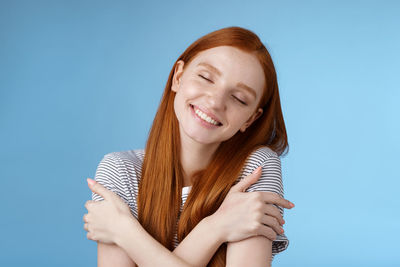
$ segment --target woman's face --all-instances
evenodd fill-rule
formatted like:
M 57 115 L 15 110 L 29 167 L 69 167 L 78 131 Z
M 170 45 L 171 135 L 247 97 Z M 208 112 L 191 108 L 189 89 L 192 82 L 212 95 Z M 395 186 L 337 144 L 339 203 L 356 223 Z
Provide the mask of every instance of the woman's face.
M 175 92 L 174 107 L 176 116 L 179 122 L 180 134 L 202 144 L 217 144 L 234 136 L 239 130 L 244 131 L 256 119 L 262 114 L 262 109 L 256 110 L 258 102 L 262 96 L 265 83 L 265 76 L 261 65 L 255 56 L 231 46 L 220 46 L 200 52 L 183 70 L 184 62 L 179 60 L 176 66 L 171 89 Z

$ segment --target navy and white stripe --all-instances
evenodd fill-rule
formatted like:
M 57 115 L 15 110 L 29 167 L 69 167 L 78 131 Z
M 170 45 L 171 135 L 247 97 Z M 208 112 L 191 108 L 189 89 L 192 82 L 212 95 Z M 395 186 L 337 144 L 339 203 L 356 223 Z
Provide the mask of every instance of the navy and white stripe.
M 121 197 L 129 206 L 133 215 L 138 219 L 137 205 L 138 189 L 138 185 L 141 175 L 141 171 L 144 154 L 144 149 L 133 150 L 117 152 L 113 152 L 105 155 L 99 164 L 96 171 L 95 180 Z M 276 153 L 267 147 L 262 147 L 253 152 L 247 159 L 244 167 L 236 182 L 238 182 L 245 177 L 254 171 L 258 166 L 262 166 L 262 174 L 258 181 L 249 187 L 245 192 L 264 191 L 273 192 L 278 194 L 282 197 L 284 195 L 281 174 L 281 162 Z M 289 242 L 286 236 L 284 234 L 278 235 L 272 246 L 272 256 L 286 249 Z M 191 187 L 184 187 L 182 191 L 181 211 L 188 195 Z M 92 199 L 96 201 L 104 200 L 102 197 L 92 192 Z M 174 243 L 175 248 L 179 244 L 175 232 Z M 278 206 L 279 209 L 283 217 L 283 209 Z

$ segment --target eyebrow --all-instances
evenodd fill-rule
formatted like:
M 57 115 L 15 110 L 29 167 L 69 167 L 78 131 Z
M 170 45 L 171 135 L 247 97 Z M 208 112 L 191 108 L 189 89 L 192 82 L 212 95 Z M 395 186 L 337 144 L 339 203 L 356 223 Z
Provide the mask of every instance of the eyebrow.
M 254 89 L 245 84 L 241 82 L 238 82 L 236 86 L 241 88 L 247 91 L 254 96 L 255 99 L 256 97 L 256 93 Z M 222 74 L 217 68 L 208 63 L 204 62 L 200 62 L 197 66 L 202 66 L 206 67 L 210 69 L 214 72 L 219 76 L 223 75 Z

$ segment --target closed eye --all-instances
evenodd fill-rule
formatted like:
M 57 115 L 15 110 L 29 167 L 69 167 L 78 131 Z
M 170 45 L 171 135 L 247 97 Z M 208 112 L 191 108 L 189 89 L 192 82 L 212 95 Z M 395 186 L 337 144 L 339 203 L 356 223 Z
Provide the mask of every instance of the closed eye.
M 209 82 L 213 83 L 213 81 L 208 79 L 203 76 L 199 74 L 198 76 L 208 81 Z
M 237 97 L 233 95 L 231 96 L 236 99 L 236 100 L 242 104 L 247 106 L 247 103 Z
M 246 106 L 247 106 L 246 102 L 243 101 L 236 97 L 237 96 L 232 95 L 233 97 L 234 98 L 242 104 Z M 202 75 L 199 74 L 199 78 L 200 77 L 209 82 L 214 83 L 214 82 L 209 79 L 208 79 Z

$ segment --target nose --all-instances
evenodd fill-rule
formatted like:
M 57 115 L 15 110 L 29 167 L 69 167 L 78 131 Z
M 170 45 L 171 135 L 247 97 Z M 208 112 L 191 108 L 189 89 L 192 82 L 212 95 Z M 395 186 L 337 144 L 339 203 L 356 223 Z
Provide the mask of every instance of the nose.
M 214 90 L 210 90 L 207 100 L 209 107 L 219 111 L 225 111 L 226 109 L 226 103 L 225 94 L 224 90 L 219 90 L 214 88 Z

